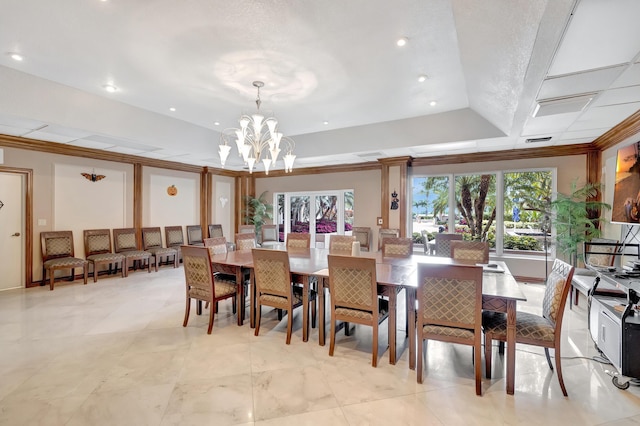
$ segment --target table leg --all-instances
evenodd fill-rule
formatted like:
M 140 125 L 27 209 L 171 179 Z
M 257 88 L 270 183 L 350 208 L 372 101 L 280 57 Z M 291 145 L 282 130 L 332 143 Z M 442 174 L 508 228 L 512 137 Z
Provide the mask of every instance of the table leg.
M 308 341 L 309 329 L 309 275 L 304 275 L 302 280 L 303 288 L 303 326 L 302 324 L 303 332 L 303 341 L 306 342 Z M 290 311 L 287 315 L 293 315 Z
M 415 304 L 416 292 L 414 288 L 405 287 L 406 297 L 406 308 L 408 320 L 409 355 L 409 367 L 411 370 L 415 370 L 416 356 L 416 321 Z
M 318 319 L 319 341 L 319 345 L 324 347 L 325 343 L 325 293 L 324 278 L 318 277 Z
M 250 271 L 250 327 L 255 329 L 256 317 L 256 288 L 253 268 L 251 268 Z
M 516 322 L 516 300 L 508 300 L 507 303 L 507 376 L 506 380 L 507 394 L 514 395 L 515 359 Z
M 236 298 L 236 303 L 237 323 L 238 327 L 243 325 L 244 309 L 244 290 L 243 273 L 242 268 L 238 266 L 236 269 L 236 284 L 239 285 L 239 292 Z
M 397 293 L 395 288 L 388 288 L 387 292 L 389 299 L 389 312 L 388 323 L 389 331 L 388 329 L 389 349 L 389 363 L 395 366 L 396 360 L 396 327 L 397 317 L 396 313 L 397 297 Z

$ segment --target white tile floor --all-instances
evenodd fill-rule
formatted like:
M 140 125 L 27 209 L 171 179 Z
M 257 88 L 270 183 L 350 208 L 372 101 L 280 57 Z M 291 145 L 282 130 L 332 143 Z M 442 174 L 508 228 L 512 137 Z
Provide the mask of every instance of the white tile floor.
M 194 308 L 188 327 L 183 329 L 184 289 L 182 269 L 163 268 L 157 273 L 135 272 L 127 278 L 101 277 L 97 284 L 59 282 L 52 293 L 47 287 L 0 292 L 0 425 L 163 425 L 167 424 L 356 425 L 378 424 L 393 425 L 538 425 L 640 425 L 640 388 L 632 386 L 627 392 L 613 388 L 605 366 L 581 357 L 597 355 L 586 329 L 585 302 L 564 317 L 563 367 L 569 397 L 565 399 L 540 349 L 518 346 L 515 396 L 506 396 L 502 361 L 495 351 L 494 379 L 483 381 L 483 397 L 475 396 L 470 348 L 430 341 L 424 384 L 417 384 L 415 372 L 408 369 L 406 350 L 396 366 L 388 365 L 386 322 L 381 328 L 379 368 L 370 367 L 371 330 L 366 327 L 357 328 L 352 336 L 339 335 L 334 358 L 328 356 L 328 348 L 317 345 L 317 331 L 313 329 L 309 343 L 301 342 L 300 311 L 296 310 L 296 325 L 290 347 L 285 344 L 286 321 L 278 323 L 274 312 L 265 312 L 260 336 L 254 337 L 248 323 L 238 328 L 228 302 L 221 303 L 212 335 L 206 335 L 207 314 L 197 318 Z M 541 285 L 523 285 L 529 300 L 522 308 L 538 313 L 543 289 Z

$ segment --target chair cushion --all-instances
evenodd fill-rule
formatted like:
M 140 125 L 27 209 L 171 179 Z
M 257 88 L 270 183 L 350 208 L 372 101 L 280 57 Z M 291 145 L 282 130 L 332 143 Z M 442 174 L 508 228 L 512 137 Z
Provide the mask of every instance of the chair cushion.
M 67 268 L 84 267 L 86 261 L 82 259 L 71 257 L 66 257 L 62 258 L 57 258 L 48 260 L 43 263 L 43 265 L 46 269 L 55 268 Z
M 271 306 L 278 307 L 282 306 L 286 310 L 288 306 L 287 298 L 280 296 L 268 294 L 261 294 L 259 298 L 261 304 L 265 304 Z M 302 298 L 294 294 L 292 302 L 294 306 L 302 303 Z
M 371 312 L 354 309 L 346 308 L 340 308 L 336 307 L 335 311 L 337 317 L 342 318 L 352 318 L 370 322 L 373 322 L 373 316 Z
M 435 325 L 423 325 L 423 334 L 436 335 L 454 337 L 474 341 L 474 334 L 473 330 L 469 330 L 465 329 L 450 327 Z
M 529 313 L 518 311 L 516 317 L 516 340 L 525 339 L 549 342 L 553 342 L 555 336 L 553 323 L 549 320 L 541 316 Z M 483 312 L 483 327 L 485 334 L 489 333 L 492 334 L 494 339 L 506 341 L 507 318 L 505 314 L 489 311 Z
M 120 262 L 125 259 L 125 256 L 117 253 L 103 253 L 101 254 L 97 254 L 88 256 L 86 260 L 93 262 Z
M 149 248 L 146 250 L 156 256 L 172 256 L 176 254 L 178 250 L 171 248 L 153 247 L 155 248 Z
M 229 284 L 236 285 L 236 276 L 234 275 L 222 273 L 214 273 L 214 279 L 216 283 L 221 282 L 225 282 Z
M 238 288 L 235 283 L 231 283 L 224 281 L 217 281 L 216 279 L 215 286 L 215 298 L 219 298 L 230 295 L 236 294 Z
M 131 250 L 132 251 L 127 251 L 120 253 L 122 254 L 127 258 L 144 258 L 148 257 L 152 254 L 151 253 L 147 251 Z

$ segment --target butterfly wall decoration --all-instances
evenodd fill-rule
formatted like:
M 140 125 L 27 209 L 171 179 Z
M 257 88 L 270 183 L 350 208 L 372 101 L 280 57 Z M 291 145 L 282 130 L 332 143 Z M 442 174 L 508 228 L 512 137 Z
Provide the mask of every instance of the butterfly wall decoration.
M 103 175 L 99 175 L 95 174 L 95 172 L 90 173 L 92 174 L 86 173 L 81 173 L 81 175 L 91 182 L 96 182 L 101 180 L 105 178 L 107 176 Z

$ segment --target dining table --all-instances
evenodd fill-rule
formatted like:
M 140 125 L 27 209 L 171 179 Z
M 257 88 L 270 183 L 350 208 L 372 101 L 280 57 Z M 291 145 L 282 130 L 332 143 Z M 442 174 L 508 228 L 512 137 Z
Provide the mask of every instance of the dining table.
M 383 257 L 381 252 L 360 252 L 357 256 L 376 259 L 376 272 L 380 295 L 388 297 L 389 303 L 388 335 L 389 341 L 389 358 L 391 365 L 396 363 L 397 295 L 405 289 L 407 334 L 409 347 L 409 369 L 415 369 L 416 355 L 416 335 L 415 326 L 416 310 L 417 270 L 420 264 L 457 264 L 454 259 L 434 256 L 414 255 L 407 257 Z M 482 309 L 505 313 L 507 318 L 506 393 L 514 394 L 515 372 L 515 335 L 516 309 L 518 301 L 526 301 L 526 297 L 504 261 L 491 261 L 491 266 L 483 265 L 483 284 Z M 317 285 L 319 325 L 318 335 L 320 345 L 325 345 L 325 291 L 328 287 L 328 260 L 329 250 L 322 248 L 289 248 L 290 272 L 302 277 L 303 297 L 303 312 L 302 325 L 303 341 L 309 341 L 309 300 L 312 282 Z M 250 327 L 255 328 L 255 291 L 252 254 L 250 250 L 242 250 L 212 256 L 213 270 L 233 274 L 241 281 L 245 270 L 249 270 L 251 275 L 250 296 Z M 268 249 L 286 250 L 285 245 L 277 245 Z M 238 315 L 238 324 L 241 325 L 243 315 Z

